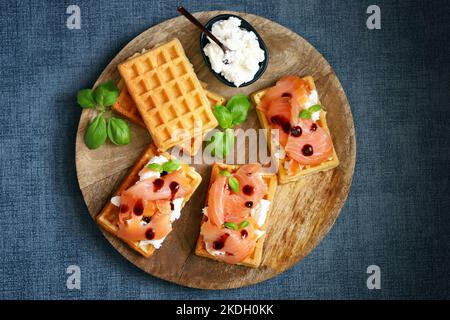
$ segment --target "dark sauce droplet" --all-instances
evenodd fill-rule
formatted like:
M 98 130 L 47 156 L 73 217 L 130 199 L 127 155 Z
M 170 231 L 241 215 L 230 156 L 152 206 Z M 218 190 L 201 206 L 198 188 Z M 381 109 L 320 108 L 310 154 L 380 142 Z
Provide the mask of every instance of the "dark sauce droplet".
M 120 212 L 122 213 L 126 213 L 129 209 L 128 205 L 125 204 L 121 204 L 120 207 Z
M 283 97 L 292 98 L 292 94 L 288 92 L 286 92 L 282 94 L 281 97 Z
M 175 181 L 172 181 L 169 186 L 169 187 L 171 191 L 171 199 L 174 199 L 175 195 L 179 189 L 180 187 L 179 183 Z
M 145 233 L 146 238 L 149 240 L 150 240 L 154 239 L 155 235 L 155 233 L 152 228 L 149 228 Z
M 248 234 L 247 230 L 244 229 L 240 231 L 241 235 L 241 238 L 244 239 L 248 236 Z
M 174 209 L 174 204 L 171 200 L 170 205 L 170 207 L 173 212 Z
M 294 137 L 300 137 L 302 134 L 302 128 L 299 126 L 295 126 L 293 127 L 292 127 L 290 131 L 290 135 Z
M 220 238 L 213 242 L 213 249 L 216 250 L 220 250 L 224 247 L 225 243 L 225 242 L 229 236 L 229 234 L 225 234 L 220 237 Z
M 221 250 L 224 246 L 224 242 L 219 240 L 220 241 L 215 241 L 213 242 L 213 246 L 214 250 Z
M 138 216 L 142 215 L 144 210 L 144 208 L 143 203 L 141 199 L 138 199 L 134 205 L 133 210 L 134 214 Z
M 145 216 L 142 218 L 142 222 L 143 221 L 148 224 L 149 223 L 151 222 L 151 217 Z
M 311 126 L 310 131 L 314 132 L 315 131 L 317 130 L 317 124 L 315 123 L 314 122 Z
M 272 116 L 270 119 L 270 121 L 274 124 L 281 126 L 282 130 L 286 133 L 289 134 L 291 127 L 291 125 L 289 121 L 286 117 L 280 116 Z
M 305 144 L 302 149 L 302 154 L 305 156 L 309 156 L 313 155 L 313 147 L 309 144 Z
M 249 195 L 249 196 L 253 194 L 254 190 L 254 187 L 249 185 L 245 185 L 242 190 L 244 194 Z
M 253 206 L 253 202 L 251 201 L 247 201 L 246 203 L 245 201 L 245 206 L 248 208 L 252 208 Z
M 153 180 L 153 188 L 154 192 L 156 192 L 160 190 L 163 186 L 164 184 L 164 180 L 160 178 Z

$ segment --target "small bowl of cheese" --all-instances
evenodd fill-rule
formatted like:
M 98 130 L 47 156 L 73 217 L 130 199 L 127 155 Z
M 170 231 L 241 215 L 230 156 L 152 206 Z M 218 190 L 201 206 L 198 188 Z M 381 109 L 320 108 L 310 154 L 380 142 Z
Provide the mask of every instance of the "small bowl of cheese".
M 262 39 L 255 29 L 245 20 L 238 16 L 230 14 L 222 14 L 213 18 L 206 23 L 205 28 L 209 31 L 230 50 L 225 52 L 203 32 L 200 34 L 200 46 L 203 57 L 206 64 L 214 75 L 223 83 L 231 87 L 244 87 L 251 84 L 261 77 L 267 68 L 268 60 L 268 50 Z

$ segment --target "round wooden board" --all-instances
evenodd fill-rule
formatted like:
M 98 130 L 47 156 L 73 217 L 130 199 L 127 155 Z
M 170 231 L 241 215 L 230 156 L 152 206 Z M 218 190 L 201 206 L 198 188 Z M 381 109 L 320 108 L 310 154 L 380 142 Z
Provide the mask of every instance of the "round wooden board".
M 142 257 L 117 238 L 105 232 L 105 236 L 116 249 L 131 262 L 149 274 L 172 282 L 191 287 L 209 289 L 219 289 L 234 288 L 257 283 L 270 278 L 293 266 L 309 253 L 325 236 L 335 221 L 347 197 L 355 165 L 355 134 L 351 111 L 345 94 L 332 68 L 319 52 L 300 36 L 284 27 L 264 18 L 245 13 L 222 11 L 211 11 L 194 14 L 204 24 L 213 16 L 224 13 L 233 13 L 241 16 L 253 25 L 264 40 L 269 50 L 269 65 L 264 75 L 256 83 L 244 88 L 231 88 L 221 84 L 207 68 L 202 59 L 199 46 L 199 31 L 183 17 L 174 18 L 150 28 L 135 38 L 122 49 L 101 74 L 95 85 L 110 79 L 119 80 L 117 65 L 133 54 L 175 37 L 179 38 L 200 79 L 208 84 L 207 88 L 228 98 L 237 93 L 249 94 L 263 88 L 273 85 L 276 80 L 285 74 L 313 75 L 321 101 L 327 111 L 327 118 L 340 164 L 339 168 L 307 177 L 298 182 L 278 186 L 269 221 L 261 266 L 257 269 L 228 265 L 194 255 L 193 251 L 199 232 L 200 223 L 209 180 L 210 167 L 206 165 L 195 165 L 196 169 L 203 177 L 202 183 L 184 209 L 180 220 L 175 223 L 173 232 L 169 235 L 161 249 L 148 259 Z M 132 143 L 126 146 L 118 147 L 108 143 L 96 150 L 88 150 L 83 141 L 85 129 L 94 112 L 90 110 L 84 110 L 81 116 L 76 140 L 76 164 L 79 184 L 91 216 L 95 217 L 110 197 L 134 162 L 151 140 L 146 130 L 132 124 Z M 252 110 L 244 127 L 260 128 L 255 111 Z

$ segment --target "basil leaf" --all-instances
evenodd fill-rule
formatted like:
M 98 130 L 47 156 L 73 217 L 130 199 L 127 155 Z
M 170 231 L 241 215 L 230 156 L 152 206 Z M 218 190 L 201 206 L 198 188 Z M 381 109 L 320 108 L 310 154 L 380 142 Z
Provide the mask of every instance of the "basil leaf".
M 237 125 L 242 123 L 246 121 L 248 115 L 248 111 L 250 107 L 250 101 L 247 95 L 239 94 L 234 96 L 228 101 L 227 106 L 231 113 L 233 121 L 233 125 Z
M 159 173 L 163 172 L 163 168 L 161 164 L 155 163 L 151 163 L 146 166 L 146 167 L 152 170 L 153 171 L 159 172 Z
M 165 171 L 169 173 L 177 170 L 181 167 L 181 163 L 180 160 L 176 159 L 172 159 L 168 161 L 164 163 L 163 163 L 162 167 L 163 171 Z
M 100 113 L 94 119 L 89 125 L 86 131 L 84 138 L 85 143 L 89 149 L 95 149 L 102 145 L 106 141 L 107 135 L 106 125 L 106 121 Z
M 124 145 L 129 144 L 131 140 L 131 136 L 130 129 L 127 123 L 123 119 L 114 117 L 111 117 L 108 121 L 107 130 L 107 134 L 112 143 L 116 144 L 117 145 Z
M 309 108 L 308 109 L 309 112 L 312 113 L 316 112 L 321 110 L 321 106 L 318 104 L 316 105 L 314 105 Z
M 211 146 L 211 155 L 215 157 L 223 158 L 224 142 L 224 132 L 218 131 L 213 134 L 210 138 L 208 143 L 208 147 Z
M 248 226 L 249 224 L 250 223 L 246 220 L 245 220 L 239 224 L 239 229 L 242 229 Z
M 311 114 L 309 110 L 304 109 L 300 112 L 299 116 L 300 118 L 305 119 L 309 119 L 311 118 Z
M 77 101 L 79 105 L 83 108 L 91 108 L 95 107 L 96 103 L 94 99 L 94 95 L 92 90 L 90 89 L 82 89 L 84 90 L 80 90 L 77 95 Z
M 234 191 L 236 193 L 240 192 L 239 191 L 239 183 L 237 179 L 233 177 L 231 177 L 228 179 L 228 183 L 232 191 Z
M 226 157 L 234 146 L 235 138 L 233 129 L 226 129 L 225 131 L 224 138 L 223 157 Z
M 232 149 L 234 145 L 235 138 L 233 129 L 226 129 L 225 132 L 218 131 L 213 134 L 210 138 L 208 144 L 207 142 L 207 146 L 211 151 L 211 155 L 222 159 L 226 157 Z
M 232 125 L 233 120 L 231 112 L 225 107 L 221 105 L 216 105 L 213 110 L 213 113 L 218 121 L 220 126 L 225 129 L 231 127 Z
M 103 106 L 110 106 L 114 104 L 117 100 L 119 96 L 119 91 L 113 81 L 110 80 L 106 82 L 102 84 L 101 84 L 95 89 L 94 94 L 95 101 L 100 105 Z
M 238 230 L 238 226 L 234 223 L 230 222 L 225 222 L 224 225 L 224 227 L 230 229 L 234 230 Z
M 231 173 L 229 171 L 225 170 L 221 170 L 220 173 L 220 175 L 227 177 L 231 176 Z

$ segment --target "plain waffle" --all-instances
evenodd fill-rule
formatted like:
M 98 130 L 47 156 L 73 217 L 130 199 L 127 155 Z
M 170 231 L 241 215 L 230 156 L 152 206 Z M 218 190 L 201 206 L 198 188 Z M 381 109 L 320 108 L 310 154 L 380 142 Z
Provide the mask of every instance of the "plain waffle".
M 201 126 L 202 135 L 217 126 L 217 121 L 213 114 L 204 90 L 195 73 L 191 64 L 186 56 L 179 40 L 174 39 L 169 42 L 124 61 L 118 67 L 119 72 L 124 80 L 129 93 L 134 100 L 145 125 L 149 131 L 159 151 L 164 151 L 185 141 L 191 140 L 194 135 L 195 127 Z

